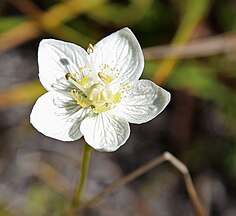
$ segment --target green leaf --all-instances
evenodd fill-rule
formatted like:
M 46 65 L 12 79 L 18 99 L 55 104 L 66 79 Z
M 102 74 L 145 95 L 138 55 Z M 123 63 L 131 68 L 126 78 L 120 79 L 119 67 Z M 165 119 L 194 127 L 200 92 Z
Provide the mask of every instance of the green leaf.
M 0 34 L 8 31 L 18 25 L 22 23 L 26 20 L 26 18 L 21 16 L 22 17 L 0 17 Z
M 228 123 L 233 127 L 236 120 L 236 109 L 235 111 L 236 103 L 236 96 L 233 90 L 229 88 L 220 81 L 217 77 L 215 70 L 205 65 L 199 64 L 193 61 L 194 62 L 185 62 L 175 69 L 173 73 L 169 78 L 167 84 L 170 88 L 177 89 L 184 89 L 190 93 L 196 96 L 206 100 L 213 101 L 228 118 Z

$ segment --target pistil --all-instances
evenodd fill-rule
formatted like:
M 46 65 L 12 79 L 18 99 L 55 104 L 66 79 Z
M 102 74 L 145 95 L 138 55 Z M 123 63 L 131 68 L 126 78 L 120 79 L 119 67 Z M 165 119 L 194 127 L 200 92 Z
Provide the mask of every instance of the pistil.
M 98 76 L 101 79 L 95 83 L 86 76 L 80 79 L 78 79 L 76 75 L 77 73 L 74 74 L 68 73 L 65 76 L 66 80 L 73 84 L 76 88 L 72 89 L 70 93 L 75 100 L 76 100 L 77 104 L 84 108 L 89 107 L 93 110 L 94 113 L 99 113 L 107 111 L 115 107 L 115 104 L 119 102 L 121 94 L 120 91 L 114 94 L 112 92 L 109 87 L 110 82 L 113 80 L 113 77 L 105 73 L 99 71 Z M 93 48 L 94 47 L 90 46 L 90 53 L 93 52 Z

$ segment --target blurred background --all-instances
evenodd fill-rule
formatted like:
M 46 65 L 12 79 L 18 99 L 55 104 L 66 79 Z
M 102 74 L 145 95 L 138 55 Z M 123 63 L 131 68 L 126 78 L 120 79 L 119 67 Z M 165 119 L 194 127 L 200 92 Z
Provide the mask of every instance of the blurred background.
M 30 216 L 62 216 L 69 207 L 71 195 L 75 189 L 80 169 L 83 141 L 65 143 L 43 136 L 30 125 L 29 116 L 35 100 L 45 92 L 38 80 L 37 51 L 40 40 L 44 38 L 54 38 L 76 43 L 85 48 L 111 33 L 125 26 L 131 28 L 141 44 L 145 57 L 145 69 L 142 78 L 149 78 L 172 93 L 172 99 L 166 110 L 155 119 L 148 123 L 140 125 L 131 125 L 132 134 L 126 144 L 114 153 L 102 153 L 93 151 L 90 166 L 88 179 L 83 200 L 89 200 L 112 183 L 149 161 L 159 156 L 165 151 L 169 151 L 186 164 L 189 169 L 201 201 L 208 214 L 215 216 L 236 216 L 236 208 L 236 69 L 236 0 L 8 0 L 0 0 L 0 215 L 7 216 L 23 215 Z M 88 216 L 127 216 L 131 215 L 146 216 L 190 216 L 194 214 L 182 175 L 168 163 L 163 163 L 116 191 L 112 192 L 109 196 L 90 208 L 84 215 Z

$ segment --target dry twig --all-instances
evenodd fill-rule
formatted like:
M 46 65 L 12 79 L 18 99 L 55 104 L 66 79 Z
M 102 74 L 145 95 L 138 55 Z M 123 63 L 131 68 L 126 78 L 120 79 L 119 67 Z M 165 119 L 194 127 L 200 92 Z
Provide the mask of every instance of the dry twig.
M 30 11 L 35 14 L 33 16 L 35 20 L 25 22 L 19 25 L 13 29 L 5 33 L 0 36 L 0 52 L 6 51 L 15 47 L 23 43 L 38 37 L 42 32 L 40 26 L 44 29 L 50 31 L 54 30 L 57 31 L 61 24 L 73 18 L 79 14 L 89 10 L 101 4 L 105 0 L 90 0 L 89 2 L 84 0 L 83 1 L 73 0 L 64 1 L 63 3 L 59 3 L 55 5 L 46 12 L 42 13 L 35 6 L 23 8 L 24 3 L 28 0 L 17 0 L 19 1 L 10 0 L 8 1 L 15 5 L 20 9 L 28 12 Z
M 83 204 L 77 209 L 73 210 L 73 212 L 70 212 L 69 215 L 72 215 L 76 213 L 81 213 L 86 209 L 96 204 L 112 192 L 116 190 L 122 186 L 130 182 L 139 176 L 145 173 L 155 167 L 166 161 L 168 161 L 177 169 L 183 174 L 187 190 L 191 199 L 194 211 L 196 216 L 206 216 L 206 215 L 201 205 L 194 186 L 191 177 L 187 168 L 185 164 L 184 164 L 175 157 L 170 153 L 166 151 L 163 155 L 159 156 L 141 167 L 136 170 L 128 175 L 122 178 L 115 182 L 97 195 L 95 197 Z
M 209 56 L 219 54 L 234 52 L 236 51 L 236 34 L 234 33 L 227 33 L 225 34 L 219 35 L 196 40 L 184 45 L 170 45 L 156 46 L 144 49 L 144 53 L 146 61 L 147 60 L 154 60 L 173 57 L 174 58 L 178 57 L 179 59 L 192 58 Z

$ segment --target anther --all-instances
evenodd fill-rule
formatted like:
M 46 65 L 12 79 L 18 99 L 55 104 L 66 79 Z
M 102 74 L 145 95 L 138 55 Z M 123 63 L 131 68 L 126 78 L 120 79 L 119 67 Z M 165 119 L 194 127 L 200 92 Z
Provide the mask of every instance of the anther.
M 87 53 L 90 54 L 94 52 L 94 48 L 92 44 L 89 44 L 88 48 L 87 49 Z
M 107 75 L 102 72 L 99 72 L 98 75 L 100 79 L 104 82 L 108 81 L 107 80 Z
M 69 73 L 68 72 L 65 76 L 66 80 L 69 80 L 71 78 L 71 74 Z

